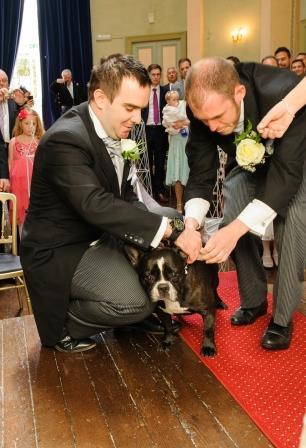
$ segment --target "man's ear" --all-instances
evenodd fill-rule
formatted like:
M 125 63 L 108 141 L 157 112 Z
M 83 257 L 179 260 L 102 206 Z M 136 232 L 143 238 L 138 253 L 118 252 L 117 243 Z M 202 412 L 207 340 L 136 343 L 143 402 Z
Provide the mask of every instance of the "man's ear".
M 246 89 L 244 85 L 242 84 L 240 84 L 235 87 L 235 91 L 234 95 L 236 104 L 240 104 L 242 100 L 245 96 L 246 92 Z
M 94 92 L 94 99 L 97 106 L 100 110 L 103 110 L 103 107 L 107 99 L 107 97 L 105 93 L 102 89 L 96 89 Z
M 139 260 L 142 254 L 142 251 L 139 249 L 133 246 L 129 245 L 124 245 L 124 251 L 128 259 L 131 263 L 133 267 L 137 267 L 139 263 Z

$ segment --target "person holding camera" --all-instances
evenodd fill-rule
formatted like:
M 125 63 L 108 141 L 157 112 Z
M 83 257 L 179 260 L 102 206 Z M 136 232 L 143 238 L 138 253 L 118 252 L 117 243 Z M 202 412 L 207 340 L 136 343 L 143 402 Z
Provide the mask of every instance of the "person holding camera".
M 12 130 L 14 126 L 18 110 L 16 102 L 12 99 L 9 91 L 9 87 L 7 74 L 0 68 L 0 191 L 9 191 L 10 187 L 8 167 L 8 145 L 12 135 Z

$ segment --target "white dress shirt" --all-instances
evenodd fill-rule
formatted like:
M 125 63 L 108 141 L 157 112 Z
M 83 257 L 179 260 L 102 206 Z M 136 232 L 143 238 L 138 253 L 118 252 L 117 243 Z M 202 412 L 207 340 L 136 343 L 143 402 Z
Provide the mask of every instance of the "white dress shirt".
M 273 209 L 263 202 L 257 199 L 253 199 L 237 217 L 242 222 L 249 228 L 251 232 L 259 236 L 263 236 L 265 233 L 269 224 L 273 221 L 277 214 Z M 186 202 L 185 207 L 185 219 L 189 217 L 195 218 L 200 226 L 202 226 L 210 206 L 208 201 L 201 198 L 194 198 Z M 240 115 L 237 125 L 233 132 L 240 133 L 244 131 L 244 101 L 242 101 Z
M 8 102 L 4 101 L 0 103 L 1 111 L 0 115 L 1 123 L 1 131 L 3 139 L 6 143 L 9 143 L 10 139 L 9 120 L 9 113 Z

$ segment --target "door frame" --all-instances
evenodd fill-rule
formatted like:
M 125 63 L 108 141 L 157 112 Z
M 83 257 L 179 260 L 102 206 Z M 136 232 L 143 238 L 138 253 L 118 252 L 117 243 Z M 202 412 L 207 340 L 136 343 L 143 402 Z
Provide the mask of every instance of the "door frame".
M 172 33 L 152 35 L 136 36 L 130 36 L 125 38 L 125 50 L 127 54 L 132 54 L 132 48 L 133 44 L 145 42 L 153 42 L 171 40 L 180 40 L 182 57 L 185 57 L 187 49 L 187 32 L 180 32 L 178 33 Z

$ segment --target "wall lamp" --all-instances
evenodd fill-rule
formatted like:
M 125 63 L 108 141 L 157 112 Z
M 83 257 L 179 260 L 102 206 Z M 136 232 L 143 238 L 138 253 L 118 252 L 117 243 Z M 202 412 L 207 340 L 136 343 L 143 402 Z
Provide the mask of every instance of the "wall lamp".
M 241 42 L 246 35 L 246 31 L 245 28 L 240 27 L 236 29 L 234 29 L 231 33 L 232 40 L 234 43 L 238 43 Z

